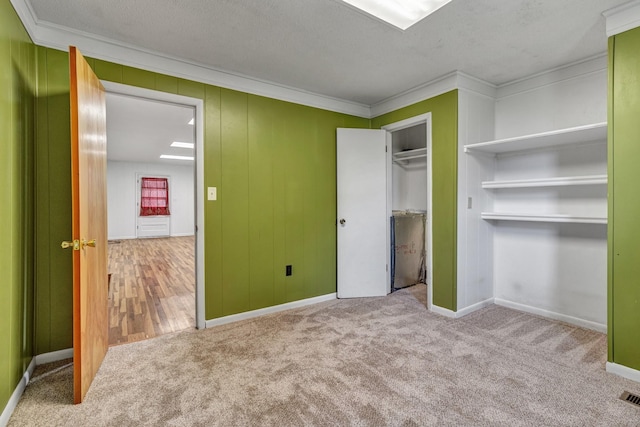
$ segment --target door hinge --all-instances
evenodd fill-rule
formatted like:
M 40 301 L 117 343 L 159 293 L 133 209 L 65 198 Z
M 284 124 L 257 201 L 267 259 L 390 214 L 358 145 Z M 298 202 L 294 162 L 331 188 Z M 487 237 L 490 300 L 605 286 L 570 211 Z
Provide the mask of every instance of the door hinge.
M 385 146 L 385 152 L 388 152 L 388 148 L 389 147 Z

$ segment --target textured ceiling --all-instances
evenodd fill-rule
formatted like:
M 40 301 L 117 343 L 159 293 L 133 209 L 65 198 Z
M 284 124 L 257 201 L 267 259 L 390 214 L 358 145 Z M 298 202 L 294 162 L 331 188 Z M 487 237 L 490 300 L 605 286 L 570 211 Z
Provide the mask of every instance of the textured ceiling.
M 627 0 L 455 0 L 404 32 L 361 13 L 336 0 L 29 0 L 37 19 L 207 66 L 320 94 L 371 105 L 456 70 L 495 84 L 502 84 L 552 68 L 605 52 L 607 45 L 603 11 L 627 2 Z

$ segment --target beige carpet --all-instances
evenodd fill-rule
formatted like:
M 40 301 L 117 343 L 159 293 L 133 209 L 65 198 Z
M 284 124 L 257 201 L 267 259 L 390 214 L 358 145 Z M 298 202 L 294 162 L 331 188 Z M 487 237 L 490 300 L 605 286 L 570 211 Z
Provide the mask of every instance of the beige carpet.
M 424 307 L 425 286 L 415 286 L 382 298 L 338 300 L 202 331 L 187 331 L 111 348 L 83 404 L 72 406 L 72 367 L 64 362 L 38 370 L 42 373 L 31 382 L 8 425 L 13 426 L 137 426 L 148 425 L 189 426 L 295 426 L 318 425 L 360 426 L 489 425 L 520 426 L 640 426 L 640 409 L 618 399 L 623 390 L 640 393 L 640 385 L 605 372 L 606 336 L 493 305 L 456 321 L 427 312 Z

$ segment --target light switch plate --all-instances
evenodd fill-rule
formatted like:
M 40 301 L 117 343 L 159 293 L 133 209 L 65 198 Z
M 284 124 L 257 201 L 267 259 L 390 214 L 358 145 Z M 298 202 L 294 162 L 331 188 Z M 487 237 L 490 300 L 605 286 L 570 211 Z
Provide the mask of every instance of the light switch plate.
M 217 200 L 217 187 L 208 187 L 208 200 L 213 200 L 213 201 Z

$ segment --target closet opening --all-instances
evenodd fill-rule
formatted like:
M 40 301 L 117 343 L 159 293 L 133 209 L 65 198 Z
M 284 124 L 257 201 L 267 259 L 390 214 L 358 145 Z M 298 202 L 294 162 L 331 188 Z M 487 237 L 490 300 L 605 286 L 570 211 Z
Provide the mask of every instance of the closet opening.
M 387 130 L 387 198 L 389 229 L 388 261 L 389 269 L 388 281 L 389 292 L 420 284 L 426 285 L 426 308 L 430 308 L 432 300 L 432 236 L 431 227 L 432 208 L 431 189 L 431 113 L 422 115 L 385 126 L 383 129 Z

